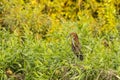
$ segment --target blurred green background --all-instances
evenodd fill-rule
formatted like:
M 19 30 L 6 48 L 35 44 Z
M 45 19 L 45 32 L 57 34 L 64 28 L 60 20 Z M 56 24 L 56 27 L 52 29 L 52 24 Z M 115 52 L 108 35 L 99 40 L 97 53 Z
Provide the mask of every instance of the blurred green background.
M 15 80 L 120 80 L 120 70 L 120 0 L 1 0 L 0 3 L 0 80 L 8 80 L 6 79 Z M 75 32 L 78 34 L 80 43 L 81 43 L 83 53 L 85 57 L 83 61 L 78 60 L 73 53 L 71 49 L 70 41 L 67 37 L 71 32 Z

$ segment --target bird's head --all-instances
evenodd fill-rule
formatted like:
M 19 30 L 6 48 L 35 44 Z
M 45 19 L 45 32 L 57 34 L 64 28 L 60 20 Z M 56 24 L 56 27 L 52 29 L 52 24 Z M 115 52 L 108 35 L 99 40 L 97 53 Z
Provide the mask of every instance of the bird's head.
M 78 37 L 77 33 L 73 32 L 71 33 L 70 33 L 68 37 L 70 37 L 70 38 L 75 40 L 79 38 Z

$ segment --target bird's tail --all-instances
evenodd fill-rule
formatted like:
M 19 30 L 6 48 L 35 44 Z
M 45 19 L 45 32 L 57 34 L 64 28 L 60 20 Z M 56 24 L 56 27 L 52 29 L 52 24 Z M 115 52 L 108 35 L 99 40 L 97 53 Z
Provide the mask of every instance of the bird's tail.
M 78 57 L 82 62 L 84 58 L 83 53 L 81 50 L 78 51 L 81 53 L 79 53 Z
M 83 58 L 83 54 L 79 54 L 79 56 L 78 56 L 81 61 L 83 61 L 84 57 Z
M 84 58 L 83 55 L 83 54 L 80 54 L 76 56 L 81 60 L 82 62 Z

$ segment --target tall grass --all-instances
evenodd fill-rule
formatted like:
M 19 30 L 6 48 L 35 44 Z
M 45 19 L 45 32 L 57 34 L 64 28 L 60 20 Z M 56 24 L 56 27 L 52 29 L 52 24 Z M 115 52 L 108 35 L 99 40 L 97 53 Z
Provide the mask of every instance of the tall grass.
M 0 33 L 1 36 L 0 41 L 1 41 L 0 48 L 0 55 L 1 53 L 0 60 L 0 76 L 1 80 L 3 80 L 7 79 L 6 73 L 6 68 L 10 68 L 13 73 L 24 73 L 25 77 L 26 80 L 49 80 L 47 79 L 54 80 L 58 80 L 56 79 L 65 80 L 113 80 L 117 80 L 119 79 L 120 71 L 120 49 L 119 44 L 120 46 L 119 40 L 120 42 L 119 36 L 116 34 L 111 34 L 113 35 L 108 34 L 100 37 L 101 36 L 97 37 L 92 36 L 90 32 L 86 29 L 80 25 L 77 25 L 79 27 L 81 26 L 82 28 L 75 29 L 79 35 L 79 39 L 81 43 L 83 52 L 85 57 L 83 61 L 78 60 L 75 56 L 71 50 L 70 40 L 66 38 L 70 31 L 68 33 L 66 28 L 65 30 L 67 31 L 61 33 L 56 33 L 56 32 L 48 36 L 52 40 L 43 40 L 45 39 L 36 40 L 32 34 L 27 35 L 20 37 L 19 37 L 14 34 L 10 34 L 10 32 L 5 30 L 1 30 Z M 105 46 L 104 40 L 107 40 L 107 44 L 110 46 Z M 63 23 L 63 26 L 69 25 L 69 23 Z M 111 40 L 111 36 L 113 37 Z M 76 25 L 77 24 L 74 24 L 72 25 Z

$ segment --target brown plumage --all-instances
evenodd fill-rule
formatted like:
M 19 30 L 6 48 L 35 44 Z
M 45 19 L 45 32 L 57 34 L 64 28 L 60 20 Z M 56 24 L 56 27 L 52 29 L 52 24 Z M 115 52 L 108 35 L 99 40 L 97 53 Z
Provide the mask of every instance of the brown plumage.
M 75 32 L 71 32 L 73 33 L 70 33 L 71 41 L 72 50 L 77 57 L 81 60 L 83 60 L 83 54 L 81 50 L 81 47 L 78 36 Z

